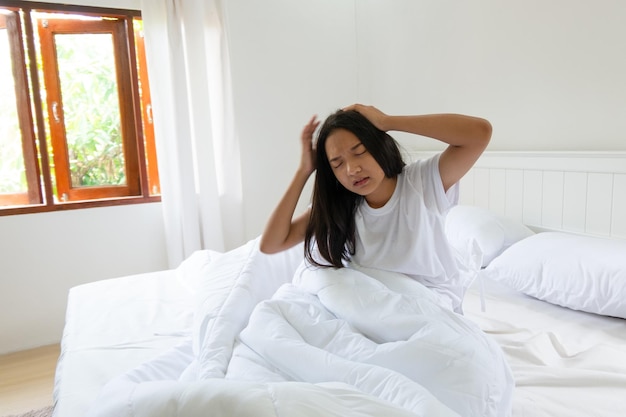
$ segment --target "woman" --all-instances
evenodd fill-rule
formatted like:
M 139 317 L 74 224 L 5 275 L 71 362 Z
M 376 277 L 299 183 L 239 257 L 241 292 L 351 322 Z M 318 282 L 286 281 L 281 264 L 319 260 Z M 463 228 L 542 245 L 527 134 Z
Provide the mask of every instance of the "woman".
M 338 111 L 327 118 L 320 130 L 317 142 L 313 147 L 313 134 L 319 123 L 314 115 L 301 132 L 302 154 L 300 164 L 292 181 L 269 220 L 261 239 L 261 252 L 272 253 L 283 251 L 305 240 L 305 257 L 314 265 L 340 268 L 350 263 L 363 266 L 403 273 L 417 280 L 439 294 L 442 305 L 460 313 L 465 290 L 469 283 L 448 244 L 444 232 L 444 215 L 458 200 L 458 182 L 470 169 L 489 143 L 492 130 L 488 120 L 457 114 L 443 114 L 404 116 L 388 115 L 374 107 L 356 104 Z M 449 144 L 443 152 L 427 160 L 405 165 L 395 141 L 385 132 L 401 131 L 432 138 Z M 301 215 L 294 218 L 294 210 L 308 177 L 317 169 L 311 208 Z

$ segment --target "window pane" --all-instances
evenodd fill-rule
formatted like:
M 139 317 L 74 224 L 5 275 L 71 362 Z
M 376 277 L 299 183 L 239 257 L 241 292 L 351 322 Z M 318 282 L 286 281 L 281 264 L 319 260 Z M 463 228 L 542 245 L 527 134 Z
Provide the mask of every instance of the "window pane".
M 145 53 L 145 46 L 143 32 L 143 20 L 135 18 L 133 21 L 135 40 L 138 80 L 140 101 L 142 108 L 142 122 L 144 141 L 145 156 L 148 175 L 149 189 L 150 195 L 160 195 L 160 182 L 157 163 L 157 156 L 155 142 L 155 137 L 153 123 L 152 107 Z
M 12 71 L 12 61 L 7 30 L 1 27 L 0 32 L 0 81 L 0 128 L 0 193 L 4 194 L 11 193 L 27 193 L 27 187 L 22 149 L 21 132 L 19 126 L 14 78 Z
M 120 111 L 115 69 L 115 60 L 111 34 L 56 34 L 55 39 L 62 99 L 72 187 L 112 185 L 126 185 L 123 148 L 121 133 Z

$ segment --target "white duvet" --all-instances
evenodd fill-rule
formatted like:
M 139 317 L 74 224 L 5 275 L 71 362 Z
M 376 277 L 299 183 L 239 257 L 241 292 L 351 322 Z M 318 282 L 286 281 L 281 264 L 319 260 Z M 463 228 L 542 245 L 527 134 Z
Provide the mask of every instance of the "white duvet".
M 186 343 L 108 383 L 89 411 L 88 416 L 124 417 L 215 416 L 295 417 L 300 416 L 445 416 L 484 417 L 510 415 L 513 385 L 511 373 L 499 347 L 474 324 L 467 319 L 439 305 L 433 292 L 403 275 L 372 270 L 340 269 L 309 269 L 301 266 L 302 247 L 276 255 L 261 254 L 256 239 L 233 251 L 214 255 L 209 263 L 199 264 L 189 260 L 182 270 L 184 281 L 193 285 L 197 295 L 193 333 Z

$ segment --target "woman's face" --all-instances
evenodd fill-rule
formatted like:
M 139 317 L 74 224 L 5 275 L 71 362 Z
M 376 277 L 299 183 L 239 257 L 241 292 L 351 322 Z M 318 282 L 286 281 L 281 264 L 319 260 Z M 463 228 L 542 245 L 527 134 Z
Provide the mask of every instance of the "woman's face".
M 338 181 L 348 190 L 364 197 L 370 206 L 375 208 L 382 207 L 391 197 L 395 188 L 396 178 L 387 178 L 379 164 L 355 134 L 345 129 L 336 129 L 330 133 L 325 142 L 325 150 L 330 165 Z

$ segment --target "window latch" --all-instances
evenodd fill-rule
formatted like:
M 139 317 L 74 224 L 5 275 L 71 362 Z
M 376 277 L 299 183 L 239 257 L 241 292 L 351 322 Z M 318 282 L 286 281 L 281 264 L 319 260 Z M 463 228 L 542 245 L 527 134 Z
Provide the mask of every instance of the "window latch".
M 60 119 L 58 111 L 58 101 L 57 103 L 56 101 L 52 103 L 52 111 L 55 122 L 60 123 Z

